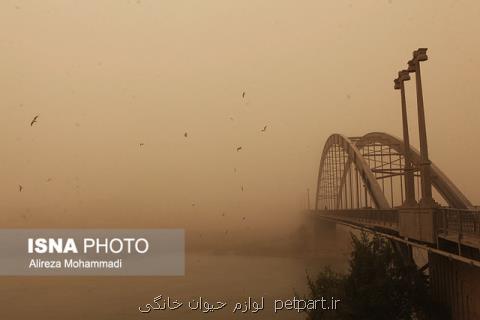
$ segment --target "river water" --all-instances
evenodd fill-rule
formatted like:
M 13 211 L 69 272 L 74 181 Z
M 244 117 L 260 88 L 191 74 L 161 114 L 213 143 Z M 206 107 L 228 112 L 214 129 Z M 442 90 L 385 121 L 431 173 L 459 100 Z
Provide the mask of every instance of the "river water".
M 306 273 L 314 274 L 324 265 L 328 264 L 344 268 L 346 259 L 338 254 L 332 256 L 311 258 L 295 256 L 270 257 L 266 256 L 247 256 L 228 254 L 206 254 L 195 253 L 187 254 L 186 275 L 182 277 L 13 277 L 0 278 L 0 319 L 47 319 L 51 320 L 80 319 L 118 320 L 127 319 L 305 319 L 305 314 L 289 311 L 273 312 L 274 299 L 291 299 L 296 294 L 302 295 L 307 292 Z M 153 311 L 147 314 L 141 313 L 138 308 L 144 306 L 160 295 L 176 299 L 185 305 L 174 311 Z M 236 302 L 244 302 L 249 297 L 256 299 L 264 298 L 264 309 L 255 314 L 250 312 L 232 314 Z M 209 302 L 214 303 L 218 301 L 228 303 L 223 309 L 206 313 L 188 308 L 188 301 L 201 297 Z

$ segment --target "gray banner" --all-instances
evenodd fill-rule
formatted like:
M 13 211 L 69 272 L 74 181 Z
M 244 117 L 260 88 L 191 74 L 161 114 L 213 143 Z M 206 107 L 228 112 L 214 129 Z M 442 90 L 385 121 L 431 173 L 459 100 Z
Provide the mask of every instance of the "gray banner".
M 134 276 L 179 276 L 184 275 L 185 263 L 185 235 L 183 229 L 0 229 L 0 275 L 5 276 Z

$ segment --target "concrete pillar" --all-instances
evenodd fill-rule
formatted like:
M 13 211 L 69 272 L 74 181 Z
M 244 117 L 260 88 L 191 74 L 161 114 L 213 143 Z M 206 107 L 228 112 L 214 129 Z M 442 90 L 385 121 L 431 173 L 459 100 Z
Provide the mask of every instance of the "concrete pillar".
M 420 48 L 413 52 L 413 59 L 408 62 L 408 72 L 415 72 L 416 83 L 417 99 L 418 117 L 420 141 L 420 147 L 421 161 L 420 165 L 422 194 L 422 198 L 420 202 L 421 206 L 426 207 L 432 207 L 434 204 L 432 196 L 431 171 L 431 163 L 429 159 L 428 152 L 427 138 L 423 97 L 423 92 L 421 79 L 420 62 L 428 60 L 428 57 L 426 53 L 427 49 L 425 48 Z
M 406 105 L 405 89 L 404 82 L 410 80 L 410 78 L 408 70 L 403 70 L 398 73 L 398 78 L 394 80 L 395 85 L 394 88 L 400 91 L 401 95 L 402 115 L 403 138 L 404 142 L 405 174 L 405 194 L 406 196 L 405 201 L 403 204 L 404 207 L 413 207 L 417 205 L 415 197 L 414 180 L 414 173 L 411 158 L 411 153 L 409 137 L 408 120 Z

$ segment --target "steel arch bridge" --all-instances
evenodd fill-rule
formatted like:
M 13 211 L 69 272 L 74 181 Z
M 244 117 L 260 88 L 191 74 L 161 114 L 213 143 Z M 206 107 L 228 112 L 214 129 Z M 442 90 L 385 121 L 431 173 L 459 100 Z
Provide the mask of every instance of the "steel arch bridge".
M 333 134 L 326 141 L 320 162 L 315 200 L 315 210 L 308 210 L 309 225 L 314 236 L 326 230 L 333 230 L 332 225 L 341 224 L 378 234 L 392 241 L 393 247 L 406 264 L 415 264 L 413 247 L 428 251 L 428 262 L 419 269 L 428 271 L 432 294 L 436 301 L 448 307 L 453 319 L 480 319 L 480 305 L 470 302 L 480 300 L 480 212 L 442 171 L 429 160 L 420 63 L 428 60 L 427 48 L 419 48 L 413 52 L 413 58 L 408 61 L 408 67 L 400 71 L 394 82 L 394 89 L 400 90 L 402 113 L 402 124 L 404 141 L 386 133 L 375 132 L 359 137 L 349 137 L 339 134 Z M 407 108 L 404 82 L 410 80 L 410 73 L 415 73 L 419 136 L 421 153 L 411 147 L 409 141 Z
M 428 262 L 419 270 L 427 270 L 433 298 L 438 302 L 448 307 L 453 319 L 477 319 L 480 315 L 480 306 L 468 302 L 480 299 L 480 212 L 442 171 L 430 161 L 430 172 L 434 201 L 423 204 L 419 201 L 422 195 L 421 176 L 421 156 L 418 150 L 410 147 L 409 157 L 405 157 L 406 147 L 402 140 L 386 133 L 374 132 L 360 137 L 349 137 L 339 134 L 333 134 L 327 139 L 320 160 L 314 210 L 308 210 L 309 225 L 313 228 L 311 235 L 319 235 L 327 230 L 334 224 L 341 224 L 377 234 L 392 241 L 395 250 L 407 264 L 415 263 L 413 247 L 428 252 Z M 409 188 L 405 185 L 409 180 Z
M 327 139 L 322 154 L 318 177 L 315 209 L 354 209 L 367 208 L 390 209 L 401 205 L 404 200 L 404 187 L 405 159 L 404 154 L 405 148 L 402 140 L 386 133 L 375 132 L 359 137 L 346 137 L 340 134 L 333 134 Z M 464 209 L 473 209 L 473 205 L 444 173 L 432 163 L 432 184 L 440 197 L 437 201 L 445 203 L 451 208 Z M 419 152 L 411 147 L 412 166 L 417 173 L 421 161 Z M 415 173 L 416 197 L 418 201 L 420 196 L 420 182 L 419 175 Z
M 315 212 L 334 221 L 353 223 L 363 227 L 380 229 L 390 234 L 438 247 L 439 239 L 452 242 L 457 249 L 454 253 L 465 257 L 472 249 L 474 253 L 468 255 L 480 258 L 480 213 L 459 189 L 435 164 L 431 163 L 431 173 L 435 204 L 433 208 L 427 209 L 418 206 L 405 208 L 405 178 L 407 170 L 413 171 L 415 199 L 419 203 L 421 196 L 421 183 L 420 174 L 421 158 L 418 150 L 410 147 L 410 166 L 406 166 L 405 146 L 402 140 L 387 133 L 373 132 L 360 137 L 349 137 L 339 134 L 332 134 L 326 141 L 320 161 L 315 202 Z

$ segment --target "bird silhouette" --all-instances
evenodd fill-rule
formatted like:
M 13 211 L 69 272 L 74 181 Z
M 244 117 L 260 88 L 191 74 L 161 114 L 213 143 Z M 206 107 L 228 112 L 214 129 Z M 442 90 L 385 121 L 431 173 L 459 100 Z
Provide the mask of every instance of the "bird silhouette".
M 263 128 L 262 130 L 261 128 L 261 132 L 265 132 L 267 128 L 267 126 L 266 124 Z
M 239 147 L 237 147 L 236 150 L 237 152 L 243 149 L 242 148 L 241 146 Z
M 22 192 L 23 188 L 23 186 L 21 185 L 17 186 L 19 187 L 19 192 Z
M 36 115 L 31 122 L 30 124 L 32 127 L 34 123 L 36 123 L 39 116 L 40 115 Z
M 143 146 L 144 146 L 144 143 L 141 143 L 138 145 Z

